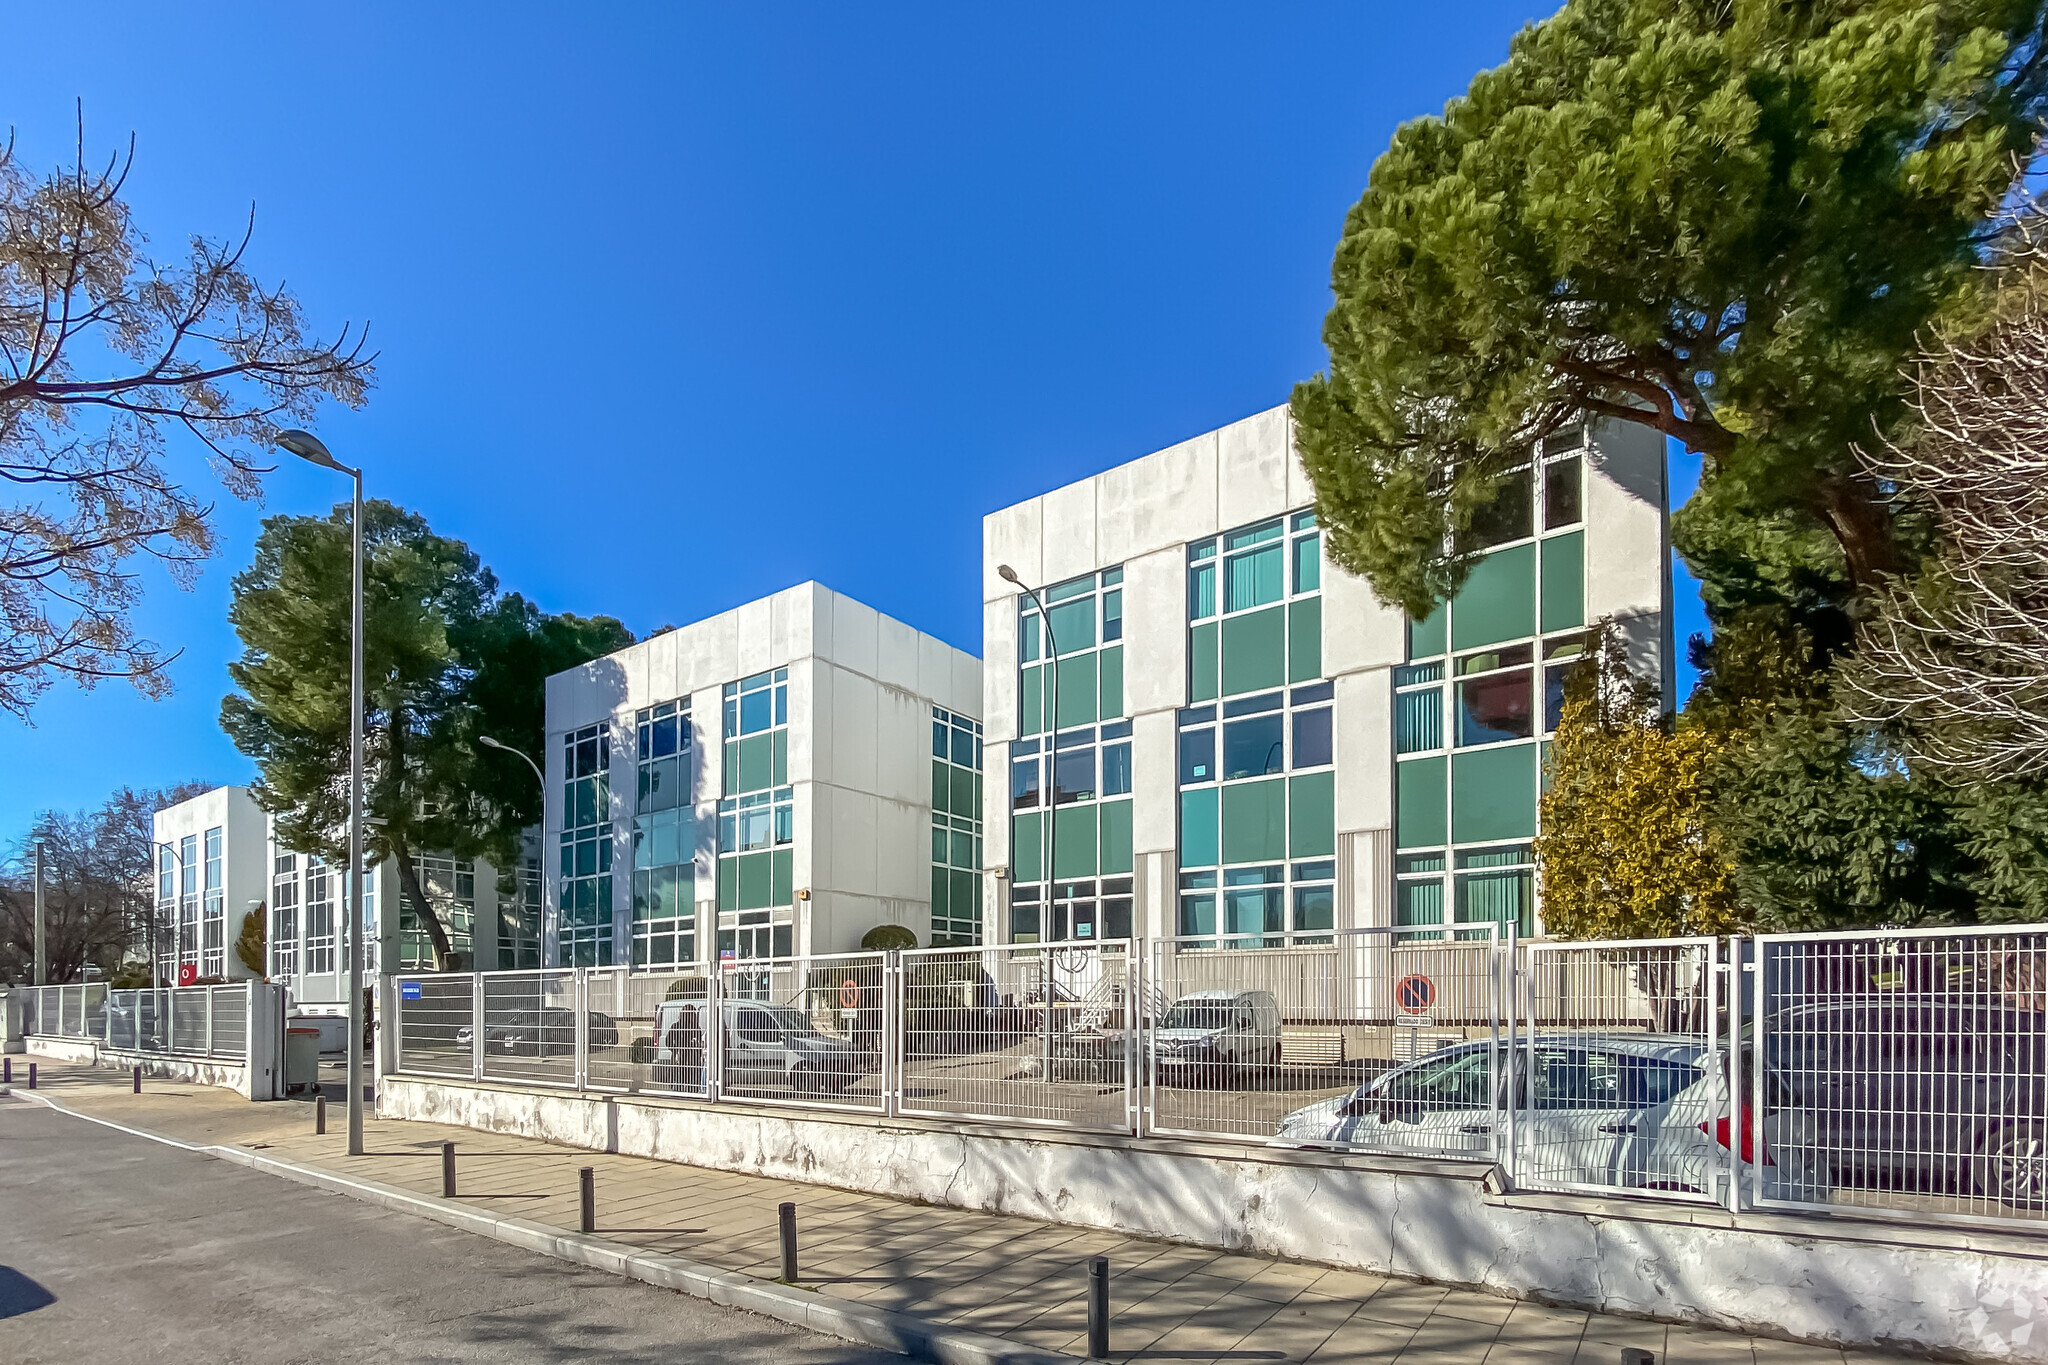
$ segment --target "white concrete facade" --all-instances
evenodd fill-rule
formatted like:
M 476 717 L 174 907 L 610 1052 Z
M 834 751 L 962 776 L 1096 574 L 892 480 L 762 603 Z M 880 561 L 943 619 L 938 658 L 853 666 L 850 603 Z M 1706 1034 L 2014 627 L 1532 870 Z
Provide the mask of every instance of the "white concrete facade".
M 156 812 L 152 818 L 156 875 L 153 888 L 160 922 L 170 926 L 156 945 L 158 978 L 165 984 L 177 984 L 182 977 L 239 980 L 256 976 L 235 955 L 233 947 L 247 912 L 268 902 L 268 817 L 245 787 L 222 786 Z
M 546 889 L 545 960 L 551 965 L 575 958 L 579 915 L 598 914 L 609 928 L 610 955 L 589 951 L 581 961 L 680 968 L 713 962 L 721 950 L 743 957 L 851 951 L 874 925 L 899 923 L 929 942 L 932 895 L 933 708 L 978 720 L 982 691 L 979 660 L 817 583 L 804 583 L 553 676 L 547 682 L 547 801 L 543 840 Z M 687 711 L 686 759 L 678 801 L 680 853 L 686 903 L 666 959 L 656 958 L 643 915 L 643 953 L 633 954 L 636 820 L 674 819 L 649 813 L 641 775 L 640 724 L 670 705 Z M 594 858 L 573 849 L 568 873 L 562 854 L 569 799 L 570 765 L 589 763 L 591 726 L 607 739 L 593 829 L 606 844 Z M 774 754 L 759 781 L 739 770 L 754 759 L 727 753 L 727 689 L 747 687 L 749 725 L 768 714 L 766 728 L 729 737 Z M 752 842 L 743 810 L 720 807 L 756 798 L 768 843 Z M 651 875 L 652 826 L 642 823 L 642 871 Z M 770 870 L 758 884 L 744 860 L 759 855 Z M 730 848 L 720 849 L 721 817 L 734 821 Z M 594 877 L 602 896 L 565 884 Z M 762 696 L 778 697 L 767 714 L 751 709 Z M 649 749 L 649 766 L 669 751 Z
M 1186 708 L 1230 702 L 1228 671 L 1220 698 L 1195 696 L 1190 547 L 1264 522 L 1290 547 L 1307 543 L 1315 495 L 1294 448 L 1290 411 L 1282 405 L 986 516 L 983 563 L 987 801 L 986 941 L 1010 941 L 1015 927 L 1004 909 L 1020 883 L 1037 881 L 1032 847 L 1014 848 L 1017 811 L 1005 810 L 1013 759 L 1028 764 L 1033 741 L 1021 725 L 1020 592 L 999 573 L 1008 564 L 1030 586 L 1048 591 L 1095 574 L 1105 595 L 1120 569 L 1122 722 L 1129 725 L 1131 933 L 1169 936 L 1182 928 L 1180 874 L 1187 865 L 1179 749 Z M 1540 652 L 1605 616 L 1623 626 L 1644 676 L 1668 679 L 1670 655 L 1665 470 L 1661 438 L 1643 428 L 1602 422 L 1578 450 L 1551 456 L 1583 467 L 1578 524 L 1546 527 L 1546 502 L 1532 502 L 1533 530 L 1489 554 L 1500 565 L 1520 565 L 1530 647 Z M 1395 924 L 1396 851 L 1401 845 L 1395 748 L 1395 673 L 1412 660 L 1406 613 L 1378 602 L 1365 582 L 1332 566 L 1318 541 L 1305 552 L 1317 561 L 1319 648 L 1302 639 L 1314 672 L 1283 683 L 1318 701 L 1328 685 L 1333 753 L 1325 768 L 1335 815 L 1329 862 L 1335 929 Z M 1421 766 L 1517 761 L 1517 796 L 1533 823 L 1544 696 L 1544 662 L 1538 657 L 1521 692 L 1523 735 L 1491 746 L 1458 746 L 1459 683 L 1439 679 L 1443 734 Z M 1529 581 L 1548 565 L 1562 600 L 1574 569 L 1582 574 L 1582 601 L 1571 632 L 1550 618 L 1553 604 Z M 1455 640 L 1437 648 L 1439 670 L 1465 668 L 1477 658 Z M 1453 604 L 1455 619 L 1480 623 L 1481 611 Z M 1540 477 L 1533 496 L 1565 506 L 1566 493 L 1546 494 Z M 1440 846 L 1483 842 L 1478 838 L 1437 838 Z M 1439 811 L 1446 828 L 1465 812 Z M 1525 847 L 1533 826 L 1510 837 Z

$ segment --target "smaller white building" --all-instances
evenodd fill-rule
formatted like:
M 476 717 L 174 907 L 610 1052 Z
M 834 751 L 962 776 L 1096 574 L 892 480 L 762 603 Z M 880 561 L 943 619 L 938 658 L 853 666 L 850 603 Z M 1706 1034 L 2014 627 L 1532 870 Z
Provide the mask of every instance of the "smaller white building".
M 550 678 L 547 685 L 546 960 L 550 965 L 628 965 L 669 971 L 711 962 L 852 950 L 878 924 L 904 925 L 924 944 L 981 941 L 980 660 L 819 584 L 805 583 L 645 641 Z
M 258 975 L 239 961 L 232 949 L 246 915 L 266 905 L 269 861 L 269 818 L 245 788 L 225 785 L 156 812 L 153 818 L 159 934 L 153 948 L 144 947 L 156 962 L 158 979 L 171 985 L 206 978 L 243 979 Z
M 320 1014 L 346 1011 L 348 966 L 343 942 L 349 899 L 346 868 L 280 842 L 275 822 L 244 787 L 223 786 L 155 813 L 158 915 L 170 927 L 156 947 L 161 981 L 261 978 L 284 985 L 293 1010 Z M 500 871 L 487 862 L 426 853 L 417 858 L 421 887 L 449 934 L 458 966 L 506 969 L 539 966 L 542 886 L 537 845 L 514 871 Z M 363 900 L 366 975 L 433 968 L 429 936 L 402 892 L 397 867 L 386 860 L 366 871 Z M 260 915 L 265 941 L 263 970 L 254 971 L 234 952 L 245 918 L 252 911 Z

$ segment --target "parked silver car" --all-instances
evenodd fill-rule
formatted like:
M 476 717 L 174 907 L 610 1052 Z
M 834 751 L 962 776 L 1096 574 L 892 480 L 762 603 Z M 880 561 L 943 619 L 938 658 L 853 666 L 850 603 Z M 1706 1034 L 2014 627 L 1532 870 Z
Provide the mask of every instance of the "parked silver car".
M 1157 1072 L 1162 1083 L 1182 1086 L 1219 1083 L 1239 1077 L 1255 1068 L 1276 1069 L 1282 1057 L 1281 1023 L 1277 1000 L 1271 992 L 1211 990 L 1191 993 L 1174 1001 L 1153 1032 Z

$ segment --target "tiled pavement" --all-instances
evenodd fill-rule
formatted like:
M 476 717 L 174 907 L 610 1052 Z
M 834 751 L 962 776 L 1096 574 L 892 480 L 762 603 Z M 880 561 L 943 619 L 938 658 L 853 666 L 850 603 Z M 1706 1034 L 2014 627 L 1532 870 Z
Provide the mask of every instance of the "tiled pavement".
M 1112 1360 L 1374 1363 L 1378 1365 L 1615 1365 L 1624 1346 L 1646 1347 L 1662 1365 L 1868 1365 L 1900 1359 L 1588 1313 L 1304 1263 L 1225 1253 L 1008 1216 L 915 1204 L 876 1196 L 583 1150 L 458 1128 L 372 1119 L 366 1126 L 366 1156 L 346 1157 L 341 1107 L 330 1103 L 328 1134 L 313 1136 L 311 1106 L 300 1102 L 252 1105 L 222 1090 L 151 1080 L 137 1097 L 123 1074 L 45 1062 L 45 1090 L 68 1107 L 185 1142 L 241 1144 L 296 1163 L 438 1197 L 441 1142 L 457 1143 L 460 1202 L 562 1229 L 578 1225 L 578 1167 L 595 1167 L 598 1236 L 765 1279 L 780 1273 L 775 1210 L 786 1199 L 798 1205 L 801 1284 L 818 1291 L 1077 1355 L 1085 1354 L 1085 1266 L 1098 1253 L 1112 1262 Z

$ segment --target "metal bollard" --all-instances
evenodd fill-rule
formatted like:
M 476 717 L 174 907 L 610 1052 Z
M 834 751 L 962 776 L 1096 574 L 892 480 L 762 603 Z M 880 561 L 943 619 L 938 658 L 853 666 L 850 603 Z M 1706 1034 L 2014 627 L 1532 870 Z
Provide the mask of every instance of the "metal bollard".
M 585 1234 L 595 1233 L 594 1167 L 579 1168 L 580 1220 L 580 1231 Z
M 28 1065 L 28 1089 L 33 1090 L 37 1089 L 38 1081 L 38 1063 L 31 1061 Z
M 1655 1365 L 1655 1354 L 1646 1349 L 1623 1347 L 1621 1351 L 1621 1365 Z
M 784 1202 L 779 1205 L 779 1221 L 782 1268 L 782 1281 L 794 1284 L 798 1279 L 796 1215 L 796 1205 L 792 1202 Z
M 456 1198 L 455 1143 L 451 1141 L 442 1143 L 442 1164 L 443 1198 Z
M 1088 1353 L 1091 1358 L 1102 1359 L 1109 1355 L 1109 1264 L 1106 1256 L 1098 1255 L 1092 1259 L 1089 1271 L 1088 1315 Z
M 11 1057 L 0 1058 L 0 1084 L 10 1085 L 13 1083 L 12 1064 Z
M 137 1094 L 142 1093 L 142 1068 L 137 1065 L 132 1068 L 132 1093 Z
M 315 1135 L 324 1135 L 326 1131 L 326 1102 L 324 1094 L 316 1095 L 315 1118 Z

